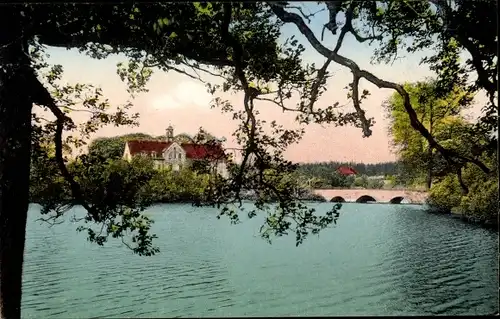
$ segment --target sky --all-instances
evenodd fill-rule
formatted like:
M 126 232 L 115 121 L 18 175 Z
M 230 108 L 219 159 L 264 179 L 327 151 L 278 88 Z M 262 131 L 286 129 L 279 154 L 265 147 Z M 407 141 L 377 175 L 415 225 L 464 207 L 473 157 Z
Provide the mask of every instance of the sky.
M 228 147 L 236 146 L 231 135 L 238 124 L 227 114 L 223 114 L 217 109 L 210 109 L 210 103 L 213 97 L 207 91 L 204 85 L 184 75 L 172 72 L 166 73 L 156 71 L 147 86 L 149 92 L 138 95 L 133 101 L 132 112 L 140 112 L 140 127 L 104 127 L 95 136 L 110 136 L 135 132 L 142 132 L 154 135 L 165 135 L 165 129 L 171 124 L 174 128 L 174 134 L 184 133 L 195 134 L 200 126 L 217 137 L 226 137 Z M 360 87 L 370 89 L 371 95 L 362 104 L 368 116 L 376 118 L 372 136 L 368 138 L 363 138 L 361 129 L 352 127 L 335 127 L 331 125 L 323 126 L 312 124 L 306 128 L 306 133 L 300 143 L 289 147 L 286 153 L 287 159 L 298 162 L 347 161 L 370 163 L 390 161 L 395 160 L 395 156 L 391 151 L 386 119 L 381 104 L 394 92 L 387 89 L 380 89 L 362 79 Z M 125 103 L 129 97 L 124 84 L 116 73 L 116 63 L 125 61 L 125 57 L 115 56 L 102 60 L 96 60 L 72 50 L 57 48 L 50 48 L 46 51 L 50 54 L 49 62 L 62 65 L 64 69 L 63 82 L 74 83 L 89 83 L 101 87 L 105 96 L 114 105 Z M 413 54 L 395 61 L 392 65 L 370 65 L 370 59 L 374 49 L 366 44 L 360 44 L 351 36 L 347 36 L 339 53 L 355 61 L 361 67 L 386 80 L 400 83 L 421 80 L 432 75 L 426 66 L 419 65 L 419 61 L 426 53 Z M 351 80 L 350 72 L 346 68 L 332 63 L 329 70 L 333 75 L 328 84 L 328 89 L 315 105 L 319 107 L 338 101 L 342 104 L 349 103 L 344 88 Z M 275 120 L 289 129 L 294 127 L 293 114 L 284 113 L 272 104 L 257 101 L 256 106 L 259 110 L 261 118 L 268 121 Z M 325 59 L 315 51 L 292 24 L 283 27 L 283 38 L 293 35 L 307 48 L 304 54 L 305 61 L 322 65 Z M 309 25 L 319 39 L 327 15 L 323 12 Z M 332 49 L 337 38 L 325 31 L 324 45 Z M 242 105 L 242 94 L 226 96 L 234 105 Z M 313 11 L 318 8 L 309 8 Z M 290 107 L 294 106 L 292 101 Z

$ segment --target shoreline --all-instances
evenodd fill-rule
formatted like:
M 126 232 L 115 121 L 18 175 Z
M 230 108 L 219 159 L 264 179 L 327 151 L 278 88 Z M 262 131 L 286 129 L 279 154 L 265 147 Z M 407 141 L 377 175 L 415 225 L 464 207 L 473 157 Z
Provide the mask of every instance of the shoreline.
M 500 224 L 498 220 L 487 220 L 489 219 L 484 220 L 470 216 L 465 215 L 460 212 L 446 211 L 440 211 L 433 207 L 429 207 L 426 211 L 431 214 L 440 215 L 447 217 L 451 219 L 459 220 L 464 223 L 478 226 L 485 229 L 493 230 L 498 232 Z
M 313 196 L 311 197 L 306 197 L 298 199 L 305 202 L 314 203 L 346 204 L 383 204 L 407 206 L 412 206 L 416 205 L 421 206 L 425 206 L 424 211 L 429 214 L 440 215 L 469 224 L 478 226 L 485 229 L 493 230 L 498 232 L 500 224 L 498 220 L 483 220 L 469 216 L 463 215 L 461 212 L 445 211 L 440 210 L 427 204 L 404 203 L 396 204 L 392 204 L 388 202 L 371 202 L 367 203 L 345 202 L 338 203 L 329 201 L 322 197 Z M 205 205 L 209 206 L 208 203 L 204 203 L 201 201 L 190 199 L 185 199 L 181 200 L 172 200 L 168 201 L 162 200 L 152 202 L 150 206 L 166 204 L 189 204 L 195 206 L 201 206 Z M 242 202 L 252 202 L 256 200 L 253 198 L 242 198 Z M 34 202 L 30 202 L 29 205 L 41 205 L 40 203 Z M 269 204 L 274 204 L 278 201 L 270 201 Z

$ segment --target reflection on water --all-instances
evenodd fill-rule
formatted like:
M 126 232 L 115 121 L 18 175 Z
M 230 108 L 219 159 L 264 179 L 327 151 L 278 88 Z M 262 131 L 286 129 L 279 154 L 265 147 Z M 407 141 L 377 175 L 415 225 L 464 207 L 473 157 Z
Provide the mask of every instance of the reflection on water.
M 115 242 L 101 248 L 86 242 L 84 234 L 75 233 L 76 225 L 68 223 L 51 228 L 34 221 L 38 216 L 37 207 L 32 207 L 28 226 L 24 276 L 23 318 L 156 317 L 272 316 L 307 315 L 489 314 L 497 310 L 498 299 L 497 290 L 497 234 L 483 229 L 439 216 L 425 214 L 416 207 L 406 206 L 344 204 L 338 226 L 310 239 L 296 249 L 293 236 L 280 239 L 269 245 L 259 238 L 257 231 L 261 222 L 257 218 L 232 227 L 228 221 L 215 219 L 216 210 L 196 209 L 188 205 L 168 205 L 155 207 L 148 212 L 155 219 L 154 231 L 159 237 L 160 254 L 152 257 L 135 256 Z M 330 204 L 318 204 L 318 210 L 327 210 Z

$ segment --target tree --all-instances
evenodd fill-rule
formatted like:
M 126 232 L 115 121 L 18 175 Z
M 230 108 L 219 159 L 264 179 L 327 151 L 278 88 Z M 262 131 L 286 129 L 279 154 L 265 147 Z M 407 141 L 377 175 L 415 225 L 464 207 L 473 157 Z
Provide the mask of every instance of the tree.
M 426 175 L 426 182 L 429 193 L 428 202 L 434 210 L 441 212 L 457 211 L 467 218 L 471 217 L 484 222 L 491 222 L 498 207 L 498 194 L 492 190 L 498 185 L 496 177 L 492 174 L 486 174 L 476 166 L 463 161 L 451 163 L 430 148 L 421 135 L 411 129 L 402 107 L 402 102 L 398 95 L 393 95 L 386 104 L 391 120 L 390 129 L 392 133 L 395 149 L 401 160 L 408 180 L 414 182 L 422 181 Z M 495 162 L 496 156 L 484 151 L 490 141 L 489 137 L 474 124 L 466 121 L 459 113 L 472 102 L 472 98 L 465 90 L 456 88 L 447 95 L 438 97 L 434 95 L 436 82 L 423 82 L 414 84 L 407 84 L 406 88 L 414 102 L 416 112 L 420 119 L 440 144 L 458 154 L 472 158 L 478 158 L 495 172 L 498 166 Z
M 354 182 L 353 180 L 352 186 L 355 187 L 368 188 L 368 179 L 366 175 L 363 175 L 355 177 Z
M 332 187 L 346 187 L 350 185 L 347 185 L 347 180 L 346 176 L 341 174 L 336 171 L 335 171 L 331 174 L 330 183 Z
M 470 72 L 476 72 L 479 79 L 467 87 L 467 91 L 472 92 L 483 90 L 489 95 L 489 103 L 485 107 L 485 113 L 478 123 L 482 130 L 490 133 L 497 130 L 495 112 L 499 111 L 495 103 L 497 76 L 495 58 L 497 39 L 493 36 L 486 36 L 475 31 L 480 26 L 486 28 L 494 28 L 496 21 L 494 1 L 478 1 L 472 2 L 459 0 L 448 2 L 435 0 L 405 1 L 387 1 L 367 1 L 363 2 L 339 1 L 327 2 L 326 7 L 329 13 L 329 20 L 324 24 L 323 32 L 327 29 L 335 36 L 339 30 L 337 20 L 342 12 L 345 17 L 336 45 L 332 51 L 322 44 L 303 19 L 310 21 L 311 17 L 303 14 L 299 7 L 291 6 L 284 2 L 270 4 L 274 13 L 284 22 L 294 24 L 318 53 L 326 58 L 322 73 L 317 83 L 325 79 L 327 68 L 332 61 L 349 69 L 353 75 L 349 96 L 352 98 L 358 120 L 356 124 L 363 129 L 364 136 L 370 136 L 373 122 L 365 117 L 361 102 L 370 93 L 366 91 L 359 95 L 359 81 L 364 79 L 381 88 L 388 88 L 395 91 L 401 96 L 412 127 L 424 137 L 432 148 L 436 150 L 450 162 L 460 161 L 472 163 L 488 174 L 492 170 L 476 158 L 465 157 L 445 148 L 437 142 L 421 122 L 414 110 L 408 93 L 402 85 L 383 80 L 371 73 L 362 69 L 352 60 L 338 53 L 347 34 L 353 35 L 358 42 L 377 41 L 379 46 L 373 57 L 374 61 L 387 63 L 396 58 L 402 48 L 411 53 L 427 48 L 435 48 L 436 55 L 425 57 L 422 61 L 437 73 L 438 93 L 447 94 L 455 87 L 466 84 Z M 464 65 L 459 62 L 459 53 L 466 50 L 471 56 Z M 287 9 L 298 9 L 299 13 L 287 11 Z M 407 43 L 406 38 L 413 39 L 412 44 Z M 478 19 L 479 14 L 485 15 L 485 19 Z
M 55 162 L 64 180 L 70 186 L 72 201 L 68 202 L 56 197 L 57 201 L 47 201 L 56 215 L 75 204 L 82 205 L 88 212 L 87 219 L 108 230 L 107 235 L 122 237 L 126 229 L 139 231 L 142 235 L 131 249 L 140 254 L 151 254 L 157 251 L 152 244 L 153 235 L 148 235 L 149 222 L 130 222 L 116 228 L 112 217 L 141 218 L 136 214 L 145 208 L 133 198 L 122 201 L 115 196 L 112 200 L 94 201 L 108 190 L 98 187 L 88 187 L 72 175 L 63 156 L 63 145 L 83 146 L 86 137 L 104 124 L 133 125 L 137 116 L 127 117 L 127 105 L 110 114 L 109 103 L 101 100 L 101 92 L 96 88 L 91 96 L 81 99 L 83 91 L 91 88 L 80 85 L 61 87 L 55 83 L 63 69 L 54 65 L 48 74 L 43 74 L 43 45 L 74 48 L 95 58 L 103 58 L 113 53 L 124 53 L 129 60 L 128 65 L 118 64 L 118 73 L 126 84 L 131 95 L 144 90 L 154 66 L 163 71 L 173 70 L 195 77 L 196 71 L 210 74 L 215 72 L 224 79 L 224 86 L 211 86 L 212 92 L 220 88 L 224 90 L 242 90 L 245 94 L 244 111 L 233 111 L 242 124 L 236 135 L 244 150 L 244 162 L 237 167 L 232 165 L 232 179 L 211 181 L 213 194 L 211 203 L 220 207 L 235 220 L 235 212 L 228 211 L 227 206 L 241 201 L 239 194 L 246 184 L 263 190 L 270 189 L 282 203 L 280 210 L 270 215 L 263 234 L 268 238 L 273 232 L 279 235 L 291 229 L 297 232 L 297 243 L 306 235 L 310 226 L 314 233 L 335 221 L 335 208 L 324 217 L 316 218 L 305 205 L 291 205 L 295 198 L 282 188 L 278 189 L 272 185 L 273 180 L 261 173 L 264 169 L 276 167 L 281 175 L 295 168 L 283 159 L 282 150 L 301 136 L 298 132 L 284 130 L 277 124 L 271 125 L 277 138 L 270 138 L 260 132 L 261 122 L 255 119 L 253 112 L 253 102 L 258 91 L 250 82 L 262 83 L 276 81 L 291 90 L 307 83 L 307 75 L 316 70 L 301 67 L 300 56 L 303 49 L 296 42 L 278 46 L 279 27 L 268 8 L 262 4 L 171 4 L 165 3 L 142 5 L 131 4 L 86 6 L 71 4 L 56 6 L 16 5 L 4 7 L 0 15 L 2 33 L 0 39 L 0 145 L 0 221 L 2 228 L 0 235 L 0 300 L 2 317 L 20 318 L 21 280 L 30 171 L 30 149 L 33 128 L 32 117 L 33 103 L 49 111 L 57 118 L 44 126 L 55 141 Z M 96 176 L 89 177 L 91 186 L 108 169 L 102 158 L 91 157 L 85 160 L 81 159 L 77 167 L 94 168 Z M 78 103 L 89 109 L 92 117 L 82 126 L 76 126 L 68 115 Z M 266 200 L 262 198 L 256 202 L 257 209 L 266 209 Z M 101 243 L 104 239 L 89 232 L 89 240 Z M 123 171 L 113 170 L 113 180 L 119 180 Z M 224 111 L 232 111 L 232 107 L 219 99 Z M 294 229 L 290 220 L 301 220 Z M 73 134 L 63 139 L 64 131 L 78 134 Z M 256 160 L 251 163 L 247 159 L 253 154 Z M 186 69 L 195 71 L 189 74 Z
M 153 136 L 143 133 L 132 133 L 119 136 L 109 137 L 105 137 L 97 138 L 91 141 L 88 148 L 89 153 L 102 156 L 104 158 L 108 158 L 115 159 L 122 158 L 124 153 L 126 141 L 133 140 L 156 140 Z
M 347 166 L 354 168 L 359 174 L 364 174 L 368 176 L 377 176 L 397 173 L 396 168 L 396 163 L 391 162 L 389 163 L 376 163 L 372 164 L 336 162 L 330 161 L 332 162 L 314 163 L 306 163 L 300 164 L 297 170 L 298 173 L 305 176 L 315 178 L 318 180 L 314 187 L 319 188 L 343 187 L 349 188 L 356 178 L 352 175 L 348 176 L 343 176 L 337 171 L 338 167 Z
M 199 174 L 195 171 L 184 167 L 178 172 L 174 172 L 169 169 L 164 169 L 157 172 L 151 180 L 146 192 L 152 195 L 157 202 L 169 203 L 170 202 L 191 202 L 197 204 L 205 201 L 204 194 L 205 189 L 208 185 L 209 176 L 206 174 Z
M 447 174 L 438 178 L 430 190 L 428 201 L 431 207 L 439 212 L 448 213 L 452 212 L 460 214 L 464 219 L 471 219 L 487 224 L 498 226 L 498 179 L 481 171 L 475 167 L 468 164 L 463 169 L 461 174 Z M 483 157 L 483 160 L 488 163 L 492 167 L 498 167 L 496 156 L 489 158 Z M 467 185 L 467 193 L 463 193 L 463 185 Z
M 366 188 L 371 189 L 379 189 L 383 188 L 384 184 L 384 181 L 379 179 L 368 179 L 367 181 Z
M 123 157 L 124 150 L 124 146 L 125 142 L 119 137 L 109 138 L 103 137 L 105 138 L 100 138 L 93 140 L 90 144 L 88 148 L 89 153 L 101 155 L 103 158 L 107 158 L 114 159 Z
M 422 124 L 434 137 L 436 141 L 442 144 L 446 139 L 445 134 L 450 131 L 450 126 L 457 121 L 463 122 L 460 112 L 470 105 L 473 97 L 463 89 L 455 88 L 447 96 L 438 97 L 434 94 L 436 90 L 436 81 L 429 80 L 425 82 L 409 83 L 403 86 L 408 93 L 416 114 Z M 422 174 L 426 174 L 426 187 L 430 190 L 435 164 L 434 157 L 439 157 L 440 153 L 436 154 L 435 150 L 422 136 L 418 131 L 413 130 L 403 105 L 403 100 L 399 94 L 393 94 L 384 104 L 387 113 L 390 120 L 389 129 L 392 136 L 393 146 L 395 150 L 412 179 L 419 178 Z M 446 146 L 458 154 L 469 155 L 454 147 Z
M 74 48 L 95 58 L 103 58 L 114 53 L 124 53 L 129 61 L 118 66 L 118 72 L 132 94 L 143 91 L 154 67 L 163 71 L 173 70 L 201 80 L 196 73 L 213 74 L 222 82 L 207 84 L 214 94 L 217 90 L 244 92 L 241 111 L 220 98 L 213 103 L 242 123 L 235 133 L 243 154 L 243 162 L 230 166 L 231 177 L 227 179 L 215 178 L 209 181 L 208 194 L 212 204 L 222 207 L 222 212 L 237 221 L 237 213 L 228 209 L 231 204 L 241 202 L 240 191 L 246 189 L 257 189 L 262 196 L 255 203 L 256 209 L 267 210 L 269 215 L 262 232 L 263 236 L 284 234 L 290 231 L 295 232 L 299 244 L 309 232 L 315 233 L 335 222 L 337 214 L 334 208 L 325 216 L 315 216 L 283 188 L 272 185 L 282 180 L 276 174 L 289 174 L 297 168 L 283 158 L 283 151 L 302 136 L 303 130 L 285 130 L 275 122 L 265 123 L 259 119 L 255 104 L 260 100 L 271 101 L 285 111 L 297 113 L 297 122 L 343 125 L 352 124 L 363 129 L 364 136 L 370 136 L 373 119 L 367 119 L 360 103 L 370 92 L 359 92 L 359 83 L 363 78 L 381 88 L 388 88 L 400 93 L 412 127 L 451 165 L 471 163 L 489 175 L 492 170 L 479 155 L 473 157 L 455 152 L 440 144 L 419 120 L 403 85 L 386 81 L 359 67 L 353 60 L 339 54 L 345 35 L 351 33 L 359 42 L 376 41 L 379 46 L 373 57 L 380 62 L 389 62 L 403 47 L 410 53 L 435 46 L 437 53 L 423 60 L 437 72 L 439 93 L 445 93 L 465 81 L 470 69 L 478 75 L 477 80 L 467 88 L 471 92 L 484 89 L 490 98 L 484 114 L 474 130 L 488 132 L 497 129 L 495 99 L 497 80 L 495 54 L 497 46 L 496 37 L 482 30 L 494 30 L 496 21 L 494 1 L 454 1 L 452 5 L 439 0 L 401 1 L 332 1 L 323 3 L 330 14 L 324 28 L 336 36 L 339 27 L 337 21 L 341 16 L 345 17 L 334 49 L 326 48 L 306 23 L 313 15 L 305 16 L 296 5 L 285 2 L 255 3 L 186 3 L 132 4 L 87 6 L 84 11 L 77 3 L 54 6 L 23 5 L 4 7 L 0 15 L 0 30 L 10 30 L 0 35 L 0 176 L 0 222 L 4 227 L 0 235 L 0 298 L 2 316 L 16 318 L 20 316 L 21 279 L 28 193 L 30 149 L 32 131 L 31 116 L 33 104 L 46 107 L 58 118 L 51 128 L 55 142 L 55 161 L 64 178 L 71 186 L 74 203 L 84 205 L 93 221 L 100 223 L 98 208 L 86 204 L 86 196 L 66 167 L 62 151 L 64 130 L 77 130 L 65 111 L 75 105 L 60 106 L 68 96 L 51 94 L 39 79 L 30 47 L 51 46 Z M 356 112 L 343 112 L 335 102 L 322 108 L 314 106 L 326 87 L 329 65 L 333 62 L 348 68 L 354 76 L 349 90 Z M 321 68 L 302 63 L 301 57 L 304 47 L 292 38 L 281 45 L 278 40 L 282 23 L 293 23 L 316 51 L 327 60 Z M 94 98 L 86 102 L 96 115 L 84 128 L 91 132 L 100 124 L 133 124 L 134 118 L 124 120 L 126 108 L 107 115 L 106 103 L 98 104 Z M 281 201 L 277 210 L 270 210 L 267 199 L 270 192 Z M 471 54 L 470 63 L 460 64 L 457 58 L 461 50 Z M 300 103 L 293 109 L 287 102 L 294 95 L 298 96 Z M 72 136 L 73 140 L 65 141 L 80 145 L 83 140 Z M 494 143 L 490 141 L 482 151 L 490 150 Z M 272 134 L 265 134 L 263 128 L 267 124 Z M 154 251 L 154 247 L 145 245 L 146 252 Z M 82 91 L 81 87 L 75 87 L 73 92 Z M 270 169 L 274 174 L 263 174 Z

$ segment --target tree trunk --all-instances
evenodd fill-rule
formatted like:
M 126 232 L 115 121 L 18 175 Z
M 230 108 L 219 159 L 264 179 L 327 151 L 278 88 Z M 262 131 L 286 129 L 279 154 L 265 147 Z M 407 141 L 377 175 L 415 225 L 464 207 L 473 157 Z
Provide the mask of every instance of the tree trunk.
M 430 189 L 432 185 L 432 176 L 433 156 L 433 147 L 432 147 L 429 142 L 427 153 L 428 159 L 428 166 L 426 182 L 427 190 L 431 190 Z M 434 121 L 433 114 L 434 116 L 433 109 L 433 105 L 431 102 L 430 106 L 429 119 L 429 134 L 433 135 L 433 127 Z
M 462 173 L 462 168 L 458 168 L 457 173 L 458 180 L 462 191 L 462 195 L 464 195 L 464 196 L 468 194 L 469 190 L 467 186 L 463 180 Z
M 433 163 L 432 159 L 433 151 L 431 146 L 429 144 L 427 152 L 428 160 L 428 168 L 427 170 L 426 185 L 428 191 L 431 188 L 432 184 L 432 167 Z
M 0 17 L 0 318 L 13 319 L 21 318 L 22 269 L 25 240 L 25 231 L 28 207 L 30 160 L 31 111 L 32 105 L 29 97 L 26 93 L 26 84 L 23 77 L 24 70 L 29 69 L 29 60 L 26 55 L 26 44 L 23 40 L 19 11 L 13 6 L 2 6 Z

